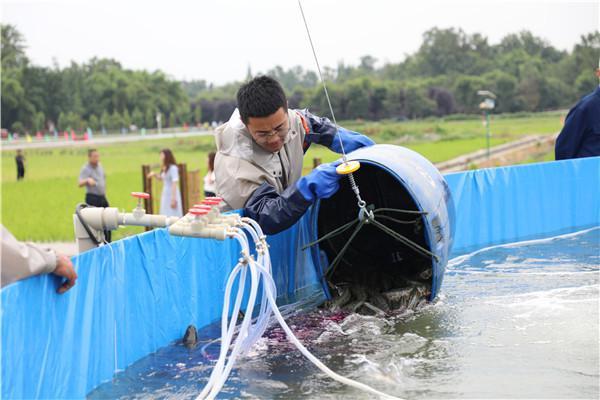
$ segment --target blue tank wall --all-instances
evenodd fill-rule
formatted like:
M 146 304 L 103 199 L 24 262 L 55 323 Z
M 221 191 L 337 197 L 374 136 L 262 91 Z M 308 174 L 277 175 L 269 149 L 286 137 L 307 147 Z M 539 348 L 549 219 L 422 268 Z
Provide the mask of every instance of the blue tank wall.
M 495 168 L 448 174 L 445 178 L 451 190 L 456 208 L 456 229 L 452 254 L 454 256 L 462 254 L 495 244 L 526 240 L 543 236 L 552 236 L 572 231 L 600 225 L 600 157 L 587 158 Z
M 74 258 L 79 278 L 76 286 L 64 295 L 55 294 L 57 282 L 53 276 L 34 277 L 5 287 L 1 292 L 2 398 L 81 398 L 99 384 L 137 360 L 180 337 L 187 325 L 205 326 L 219 318 L 224 285 L 230 270 L 237 259 L 238 248 L 234 243 L 170 237 L 164 230 L 154 230 L 83 254 Z M 490 245 L 573 231 L 600 224 L 600 157 L 466 172 L 446 175 L 456 208 L 455 255 Z M 308 214 L 290 230 L 270 238 L 275 277 L 279 292 L 289 294 L 318 287 L 310 251 L 300 251 L 300 247 L 314 238 Z

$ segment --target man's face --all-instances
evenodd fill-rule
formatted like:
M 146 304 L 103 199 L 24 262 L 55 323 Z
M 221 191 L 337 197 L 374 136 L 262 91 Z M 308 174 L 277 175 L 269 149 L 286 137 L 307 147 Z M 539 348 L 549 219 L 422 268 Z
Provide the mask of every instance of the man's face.
M 98 152 L 96 151 L 95 151 L 91 153 L 88 158 L 89 159 L 89 163 L 93 165 L 97 165 L 99 162 L 100 157 Z
M 270 152 L 275 153 L 279 151 L 283 146 L 289 130 L 289 120 L 287 112 L 281 107 L 274 113 L 266 117 L 250 117 L 246 126 L 256 143 L 264 149 Z

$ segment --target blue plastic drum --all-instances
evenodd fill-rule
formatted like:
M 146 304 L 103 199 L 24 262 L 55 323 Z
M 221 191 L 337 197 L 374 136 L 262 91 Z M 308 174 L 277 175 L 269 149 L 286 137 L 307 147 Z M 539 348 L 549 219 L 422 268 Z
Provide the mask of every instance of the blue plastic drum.
M 454 232 L 454 206 L 447 183 L 434 165 L 418 153 L 403 147 L 391 145 L 374 145 L 348 154 L 348 159 L 360 161 L 361 167 L 354 175 L 362 197 L 368 207 L 375 209 L 381 208 L 424 212 L 420 214 L 386 211 L 375 214 L 376 220 L 427 250 L 430 254 L 415 250 L 370 224 L 365 224 L 352 241 L 339 264 L 332 273 L 325 273 L 329 265 L 352 235 L 352 228 L 313 247 L 313 256 L 327 299 L 331 298 L 331 289 L 337 284 L 360 283 L 380 292 L 399 287 L 405 284 L 419 284 L 428 286 L 428 299 L 433 300 L 439 291 L 452 245 Z M 332 197 L 321 201 L 313 208 L 312 225 L 317 238 L 358 217 L 357 199 L 347 178 L 342 178 L 340 190 Z

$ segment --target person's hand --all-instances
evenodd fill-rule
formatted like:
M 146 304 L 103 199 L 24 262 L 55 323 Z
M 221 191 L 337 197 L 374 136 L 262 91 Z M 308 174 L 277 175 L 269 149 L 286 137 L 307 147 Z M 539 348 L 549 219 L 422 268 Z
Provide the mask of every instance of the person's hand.
M 346 152 L 351 152 L 362 147 L 371 146 L 375 144 L 373 140 L 366 136 L 356 132 L 350 131 L 344 128 L 339 127 L 338 130 L 330 148 L 334 151 L 341 154 L 342 150 L 340 143 L 340 137 L 343 144 L 344 150 Z
M 304 198 L 309 201 L 314 201 L 317 199 L 328 198 L 335 194 L 339 188 L 339 181 L 342 176 L 337 173 L 336 168 L 341 162 L 339 160 L 331 163 L 321 164 L 309 174 L 298 181 L 296 186 Z
M 57 257 L 57 264 L 56 268 L 53 273 L 53 274 L 61 277 L 67 279 L 57 290 L 57 294 L 62 294 L 74 286 L 77 276 L 70 258 L 60 253 Z
M 96 186 L 96 181 L 92 178 L 91 177 L 87 179 L 87 182 L 89 186 Z
M 152 171 L 148 173 L 146 177 L 149 179 L 150 179 L 156 175 L 157 174 L 153 171 Z
M 177 207 L 177 201 L 176 199 L 172 199 L 170 205 L 172 209 L 176 209 Z

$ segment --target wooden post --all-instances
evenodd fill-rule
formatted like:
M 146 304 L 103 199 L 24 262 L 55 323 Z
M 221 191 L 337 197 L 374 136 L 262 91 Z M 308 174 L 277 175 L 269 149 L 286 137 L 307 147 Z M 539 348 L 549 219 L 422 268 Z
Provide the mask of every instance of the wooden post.
M 187 176 L 187 182 L 188 204 L 191 206 L 195 204 L 200 203 L 202 199 L 200 170 L 191 170 L 193 171 L 188 171 Z
M 181 196 L 182 200 L 182 209 L 184 216 L 188 212 L 189 208 L 189 202 L 187 174 L 187 167 L 185 163 L 177 164 L 178 167 L 180 180 L 179 180 Z
M 152 178 L 148 178 L 147 176 L 150 172 L 150 165 L 142 165 L 142 174 L 143 188 L 143 192 L 149 193 L 152 196 L 148 199 L 144 199 L 144 207 L 147 214 L 153 214 L 153 209 L 152 186 Z M 148 231 L 152 229 L 151 227 L 146 227 L 145 230 Z

